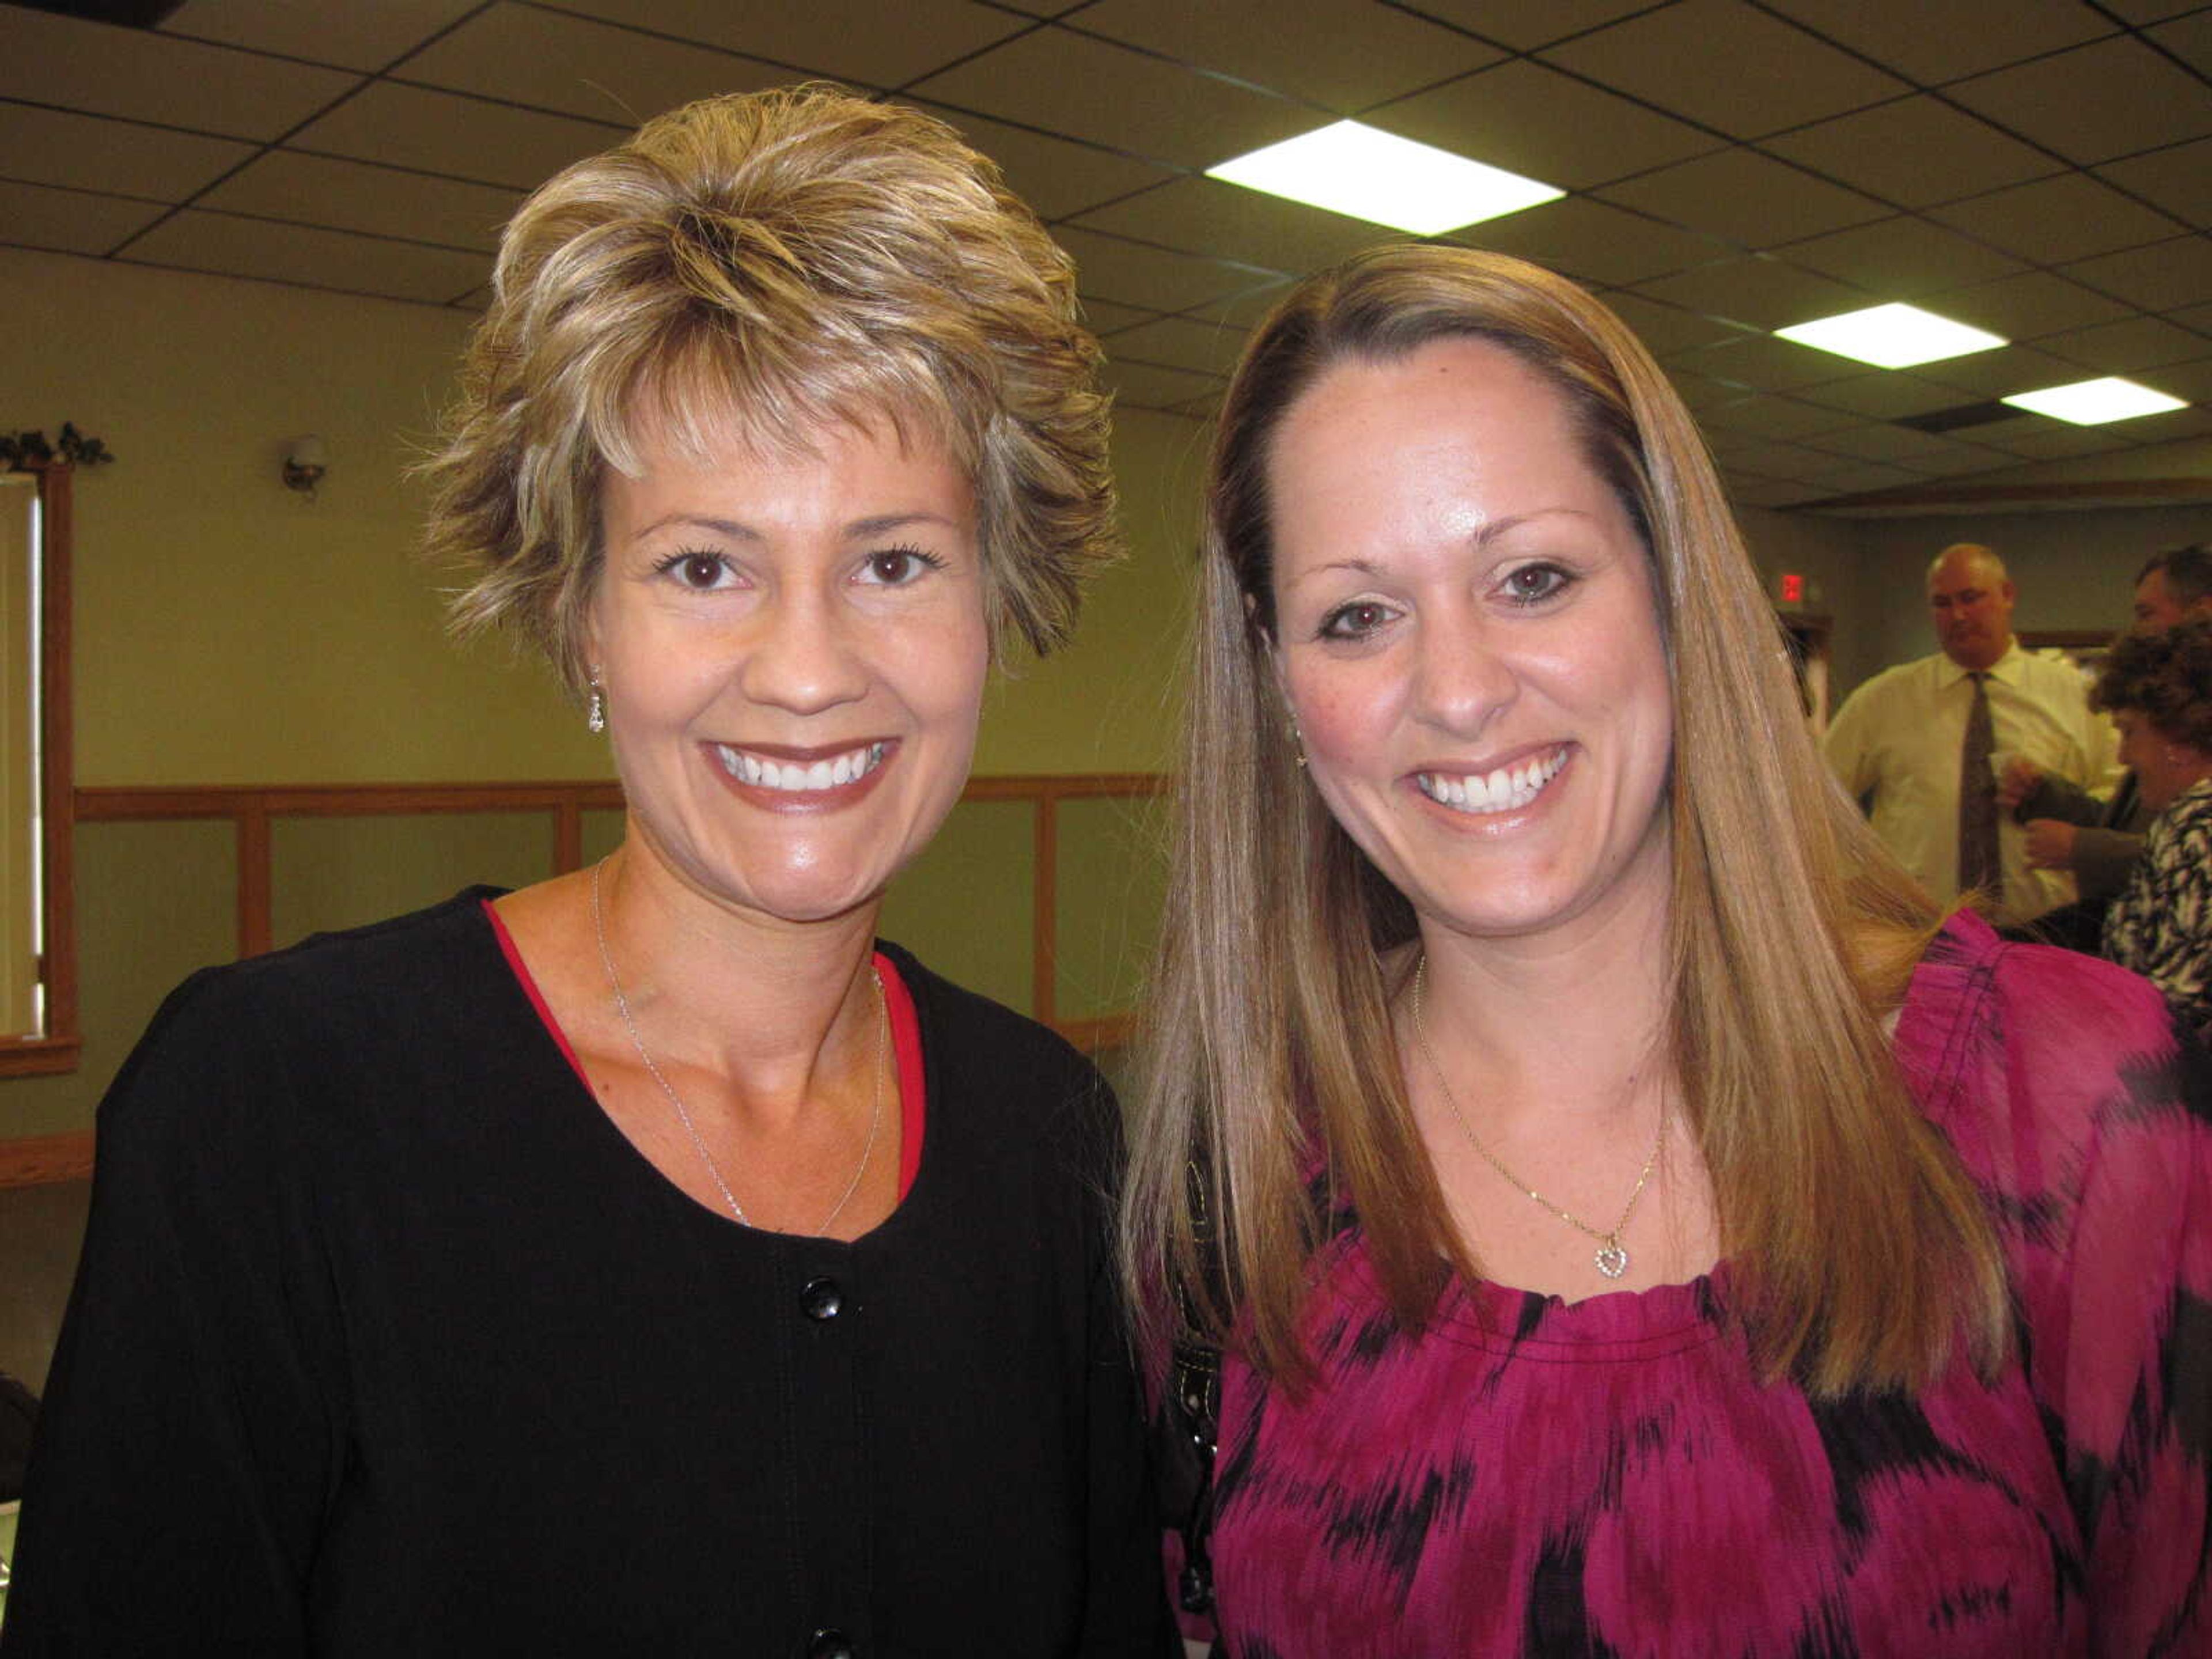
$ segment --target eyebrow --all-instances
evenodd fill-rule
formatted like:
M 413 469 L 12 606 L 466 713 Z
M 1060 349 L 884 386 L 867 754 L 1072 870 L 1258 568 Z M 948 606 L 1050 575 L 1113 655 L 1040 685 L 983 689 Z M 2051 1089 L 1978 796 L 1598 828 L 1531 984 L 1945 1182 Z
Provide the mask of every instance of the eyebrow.
M 708 532 L 734 541 L 758 544 L 766 539 L 761 532 L 741 521 L 710 514 L 678 513 L 668 514 L 641 528 L 632 539 L 641 541 L 669 528 L 688 528 Z M 917 510 L 874 515 L 849 522 L 838 532 L 845 541 L 870 539 L 917 525 L 933 525 L 953 530 L 959 527 L 941 514 Z

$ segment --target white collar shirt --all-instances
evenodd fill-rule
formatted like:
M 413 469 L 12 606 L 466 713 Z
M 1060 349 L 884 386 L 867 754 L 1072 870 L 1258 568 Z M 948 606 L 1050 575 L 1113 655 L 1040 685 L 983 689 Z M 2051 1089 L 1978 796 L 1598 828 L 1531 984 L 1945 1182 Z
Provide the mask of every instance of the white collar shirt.
M 1968 672 L 1940 653 L 1887 670 L 1863 684 L 1844 702 L 1823 739 L 1824 752 L 1847 792 L 1869 803 L 1873 827 L 1908 871 L 1942 903 L 1959 896 L 1958 841 L 1961 757 L 1975 690 Z M 2015 640 L 1987 674 L 1994 750 L 2000 764 L 2016 756 L 2087 789 L 2106 787 L 2117 769 L 2117 736 L 2108 719 L 2089 709 L 2083 673 L 2068 662 L 2026 652 Z M 2004 890 L 1996 921 L 2017 924 L 2075 899 L 2074 880 L 2064 872 L 2027 868 L 2024 828 L 2001 811 L 1998 842 Z

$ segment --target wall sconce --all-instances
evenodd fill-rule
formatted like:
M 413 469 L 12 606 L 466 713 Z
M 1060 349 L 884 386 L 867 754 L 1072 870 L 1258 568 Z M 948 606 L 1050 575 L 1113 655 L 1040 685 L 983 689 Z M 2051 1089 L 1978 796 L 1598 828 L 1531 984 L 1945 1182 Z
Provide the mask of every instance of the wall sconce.
M 313 495 L 328 465 L 325 442 L 317 434 L 303 434 L 287 441 L 282 468 L 283 482 L 290 489 Z

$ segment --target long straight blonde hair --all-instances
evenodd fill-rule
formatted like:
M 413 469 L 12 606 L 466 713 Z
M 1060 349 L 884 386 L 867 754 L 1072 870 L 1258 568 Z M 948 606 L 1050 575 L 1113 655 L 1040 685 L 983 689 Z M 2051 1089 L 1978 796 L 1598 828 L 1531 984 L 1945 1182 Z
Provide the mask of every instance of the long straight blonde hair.
M 1480 1271 L 1459 1243 L 1412 1116 L 1393 1036 L 1386 957 L 1416 933 L 1413 911 L 1335 823 L 1299 769 L 1268 670 L 1274 629 L 1267 466 L 1285 412 L 1334 362 L 1393 361 L 1439 338 L 1476 337 L 1511 350 L 1561 393 L 1590 461 L 1625 506 L 1650 555 L 1673 685 L 1668 1041 L 1716 1198 L 1735 1318 L 1767 1376 L 1792 1376 L 1814 1394 L 1922 1384 L 1950 1364 L 1960 1340 L 1984 1369 L 2004 1353 L 2009 1331 L 2002 1256 L 1977 1190 L 1905 1090 L 1882 1026 L 1940 918 L 1831 779 L 1808 730 L 1780 634 L 1693 422 L 1651 357 L 1612 313 L 1572 283 L 1522 261 L 1463 250 L 1413 244 L 1373 250 L 1302 283 L 1254 335 L 1231 385 L 1212 447 L 1166 924 L 1152 983 L 1146 1068 L 1134 1109 L 1122 1218 L 1123 1267 L 1148 1352 L 1184 1337 L 1234 1344 L 1255 1367 L 1300 1387 L 1312 1373 L 1297 1332 L 1310 1263 L 1336 1202 L 1348 1197 L 1395 1316 L 1418 1329 L 1451 1274 Z

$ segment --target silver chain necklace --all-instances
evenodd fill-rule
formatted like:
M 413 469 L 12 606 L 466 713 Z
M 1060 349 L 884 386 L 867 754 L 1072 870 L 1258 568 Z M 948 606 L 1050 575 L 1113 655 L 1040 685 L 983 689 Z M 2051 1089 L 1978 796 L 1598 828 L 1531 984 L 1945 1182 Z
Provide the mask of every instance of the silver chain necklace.
M 642 1041 L 611 956 L 604 924 L 600 890 L 602 860 L 592 866 L 590 889 L 592 914 L 597 943 L 616 1008 L 643 1065 L 666 1097 L 698 1156 L 730 1212 L 742 1225 L 753 1226 L 695 1125 L 694 1119 Z M 838 1200 L 811 1236 L 824 1236 L 855 1193 L 868 1166 L 880 1127 L 885 1036 L 888 1020 L 880 975 L 871 967 L 871 979 L 875 989 L 877 1039 L 872 1072 L 872 1102 L 869 1131 L 860 1163 Z
M 1620 1240 L 1660 1157 L 1668 1126 L 1668 1098 L 1662 1094 L 1658 1128 L 1651 1151 L 1619 1218 L 1609 1231 L 1601 1231 L 1541 1195 L 1507 1168 L 1477 1136 L 1458 1103 L 1445 1073 L 1431 1048 L 1426 1036 L 1424 1016 L 1425 954 L 1417 966 L 1412 996 L 1413 1023 L 1418 1046 L 1437 1081 L 1454 1118 L 1473 1147 L 1507 1182 L 1553 1216 L 1600 1243 L 1594 1259 L 1597 1271 L 1608 1279 L 1620 1279 L 1627 1270 L 1631 1257 Z

